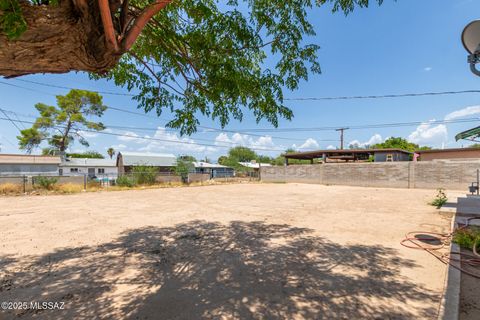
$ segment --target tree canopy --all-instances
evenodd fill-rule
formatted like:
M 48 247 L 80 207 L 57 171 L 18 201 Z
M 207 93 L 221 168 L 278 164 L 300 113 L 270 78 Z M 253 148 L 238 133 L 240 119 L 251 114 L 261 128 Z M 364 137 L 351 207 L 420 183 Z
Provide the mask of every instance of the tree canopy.
M 100 159 L 104 159 L 105 157 L 100 153 L 96 151 L 85 151 L 87 152 L 79 153 L 67 153 L 66 156 L 70 158 L 81 158 Z
M 279 118 L 291 119 L 293 114 L 284 101 L 284 90 L 297 90 L 301 81 L 307 80 L 310 74 L 321 73 L 317 55 L 319 45 L 308 40 L 316 34 L 307 14 L 312 8 L 331 3 L 333 11 L 351 12 L 356 7 L 367 7 L 370 1 L 381 4 L 382 0 L 235 0 L 226 1 L 202 0 L 159 0 L 155 1 L 125 0 L 0 0 L 0 75 L 11 77 L 34 73 L 81 71 L 89 72 L 94 79 L 107 78 L 138 93 L 134 98 L 145 112 L 154 110 L 159 116 L 164 110 L 170 110 L 174 116 L 167 126 L 180 129 L 182 134 L 190 134 L 196 131 L 200 114 L 216 120 L 224 127 L 232 118 L 241 121 L 245 111 L 252 112 L 257 121 L 265 120 L 277 127 Z
M 38 103 L 34 106 L 40 114 L 31 128 L 21 130 L 20 134 L 17 138 L 19 142 L 20 149 L 30 152 L 35 148 L 40 146 L 42 142 L 46 141 L 49 146 L 50 153 L 64 153 L 71 144 L 76 140 L 82 145 L 88 147 L 89 143 L 83 135 L 82 130 L 95 131 L 100 131 L 106 128 L 101 122 L 92 121 L 91 118 L 102 116 L 107 107 L 103 105 L 101 96 L 96 93 L 83 90 L 71 90 L 66 96 L 57 96 L 57 106 L 50 106 L 42 103 Z
M 402 149 L 408 151 L 413 152 L 417 150 L 427 150 L 431 149 L 431 147 L 425 146 L 420 147 L 418 144 L 412 143 L 405 139 L 400 137 L 391 137 L 387 139 L 382 143 L 375 144 L 370 146 L 371 149 L 382 149 L 395 148 Z

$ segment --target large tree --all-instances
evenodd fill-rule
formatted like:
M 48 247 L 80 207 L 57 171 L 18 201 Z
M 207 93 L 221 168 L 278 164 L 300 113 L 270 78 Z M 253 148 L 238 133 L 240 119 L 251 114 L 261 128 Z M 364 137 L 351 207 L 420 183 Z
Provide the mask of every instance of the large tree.
M 202 114 L 218 120 L 223 127 L 231 118 L 242 120 L 244 108 L 251 110 L 258 121 L 264 119 L 277 126 L 279 116 L 290 119 L 293 112 L 283 103 L 283 89 L 296 90 L 300 81 L 308 79 L 308 73 L 320 73 L 317 57 L 318 45 L 309 43 L 307 37 L 316 35 L 306 13 L 313 7 L 331 3 L 334 11 L 351 12 L 355 6 L 367 7 L 369 0 L 173 0 L 146 1 L 142 0 L 0 0 L 0 75 L 12 77 L 35 73 L 62 73 L 72 71 L 88 71 L 95 77 L 106 77 L 129 89 L 136 88 L 138 93 L 135 97 L 140 107 L 147 111 L 155 110 L 159 115 L 164 108 L 174 111 L 174 117 L 168 126 L 181 129 L 182 134 L 196 131 L 198 114 Z M 266 63 L 266 56 L 271 56 L 274 61 Z M 371 0 L 379 3 L 383 0 Z
M 403 138 L 399 137 L 391 137 L 387 139 L 384 142 L 376 144 L 370 146 L 371 149 L 385 149 L 394 148 L 406 150 L 412 152 L 416 151 L 417 150 L 427 150 L 431 149 L 431 147 L 425 146 L 420 147 L 419 145 L 411 142 Z
M 101 122 L 92 121 L 93 118 L 102 116 L 107 107 L 103 105 L 101 96 L 97 93 L 81 90 L 71 90 L 66 96 L 57 96 L 57 106 L 50 106 L 42 103 L 38 103 L 34 106 L 40 114 L 31 128 L 28 128 L 21 131 L 18 137 L 20 149 L 30 152 L 45 141 L 47 142 L 51 151 L 64 154 L 68 147 L 76 140 L 84 146 L 88 147 L 89 143 L 85 138 L 82 131 L 99 131 L 106 128 Z

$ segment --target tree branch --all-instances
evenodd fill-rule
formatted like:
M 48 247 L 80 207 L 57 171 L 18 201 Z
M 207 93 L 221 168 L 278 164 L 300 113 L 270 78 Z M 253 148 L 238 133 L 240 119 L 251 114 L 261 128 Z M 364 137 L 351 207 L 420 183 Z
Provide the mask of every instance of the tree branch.
M 185 95 L 181 92 L 180 92 L 173 87 L 169 85 L 169 84 L 162 81 L 151 67 L 142 59 L 137 55 L 132 52 L 130 52 L 128 53 L 132 56 L 147 69 L 154 78 L 158 81 L 159 85 L 163 84 L 164 85 L 168 87 L 178 94 L 183 96 Z
M 101 16 L 102 22 L 107 43 L 111 44 L 116 52 L 118 52 L 119 48 L 117 40 L 116 40 L 114 28 L 112 20 L 110 8 L 108 0 L 98 0 L 98 3 Z
M 131 48 L 139 35 L 144 28 L 153 16 L 168 5 L 172 0 L 157 0 L 156 2 L 146 7 L 139 15 L 135 20 L 133 24 L 123 41 L 123 48 L 126 52 Z M 98 0 L 101 1 L 106 1 L 104 0 Z

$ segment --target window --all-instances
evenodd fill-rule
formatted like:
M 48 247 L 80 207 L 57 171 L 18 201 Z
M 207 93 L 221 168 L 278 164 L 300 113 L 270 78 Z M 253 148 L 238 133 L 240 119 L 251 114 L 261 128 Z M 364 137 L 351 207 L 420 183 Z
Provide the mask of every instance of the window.
M 105 174 L 105 169 L 103 168 L 98 168 L 98 173 L 101 174 Z
M 393 160 L 393 154 L 387 154 L 386 157 L 386 161 L 388 162 L 392 162 Z
M 70 168 L 70 172 L 73 173 L 78 173 L 79 172 L 78 168 Z

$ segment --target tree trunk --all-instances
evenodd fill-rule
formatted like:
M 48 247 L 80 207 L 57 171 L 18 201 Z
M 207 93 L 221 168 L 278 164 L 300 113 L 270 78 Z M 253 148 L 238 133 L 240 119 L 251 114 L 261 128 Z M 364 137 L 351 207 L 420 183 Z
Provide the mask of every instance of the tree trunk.
M 114 67 L 120 58 L 122 52 L 117 52 L 106 42 L 97 2 L 93 0 L 60 0 L 58 6 L 50 5 L 32 5 L 24 0 L 21 3 L 23 14 L 28 26 L 28 30 L 15 40 L 9 40 L 4 35 L 0 35 L 0 75 L 7 77 L 13 77 L 36 73 L 65 73 L 71 71 L 81 71 L 103 73 Z

